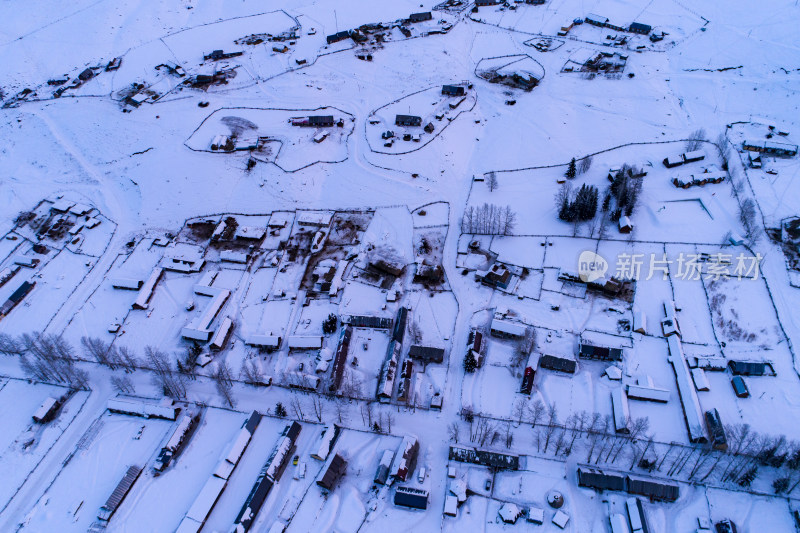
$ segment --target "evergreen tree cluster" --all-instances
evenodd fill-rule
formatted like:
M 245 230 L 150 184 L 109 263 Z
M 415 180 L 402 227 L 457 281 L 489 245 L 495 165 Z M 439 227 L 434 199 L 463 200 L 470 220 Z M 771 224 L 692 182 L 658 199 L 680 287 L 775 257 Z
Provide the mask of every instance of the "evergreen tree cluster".
M 642 181 L 641 177 L 634 177 L 639 173 L 634 169 L 626 165 L 616 173 L 612 181 L 610 188 L 610 195 L 603 201 L 603 209 L 606 210 L 610 207 L 611 199 L 615 200 L 615 207 L 611 214 L 611 220 L 615 222 L 619 220 L 622 215 L 631 216 L 635 210 L 641 190 L 642 185 Z
M 587 221 L 593 219 L 597 211 L 599 193 L 596 187 L 584 184 L 577 191 L 573 198 L 571 197 L 568 188 L 563 188 L 559 198 L 560 203 L 559 208 L 559 219 L 569 222 L 580 221 Z

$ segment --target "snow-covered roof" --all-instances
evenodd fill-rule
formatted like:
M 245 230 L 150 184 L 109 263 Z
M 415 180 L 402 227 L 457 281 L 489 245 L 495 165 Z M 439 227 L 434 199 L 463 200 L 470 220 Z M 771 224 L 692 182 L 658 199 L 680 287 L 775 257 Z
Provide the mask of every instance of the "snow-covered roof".
M 570 517 L 564 512 L 559 510 L 555 514 L 552 520 L 553 524 L 557 526 L 562 529 L 564 529 L 569 521 Z
M 515 336 L 524 336 L 527 329 L 526 324 L 517 323 L 495 318 L 492 321 L 491 326 L 491 330 Z
M 518 518 L 522 515 L 522 511 L 516 504 L 505 502 L 500 508 L 498 512 L 499 515 L 502 520 L 507 523 L 515 523 Z

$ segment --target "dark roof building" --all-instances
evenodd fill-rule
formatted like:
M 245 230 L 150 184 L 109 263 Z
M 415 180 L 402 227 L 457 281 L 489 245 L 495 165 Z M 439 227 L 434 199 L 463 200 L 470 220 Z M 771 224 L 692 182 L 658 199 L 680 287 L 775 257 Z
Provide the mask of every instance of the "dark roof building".
M 647 497 L 652 500 L 671 501 L 676 501 L 679 496 L 679 486 L 674 483 L 664 482 L 652 479 L 632 476 L 626 476 L 627 482 L 627 489 L 628 493 Z
M 449 453 L 449 460 L 508 470 L 519 470 L 520 466 L 519 461 L 519 456 L 490 451 L 466 448 L 458 446 L 450 446 Z
M 587 359 L 594 359 L 606 361 L 621 361 L 623 353 L 621 348 L 612 348 L 596 346 L 582 342 L 579 346 L 579 351 L 578 353 L 579 357 Z
M 599 490 L 608 490 L 625 491 L 626 485 L 626 480 L 624 475 L 614 472 L 606 472 L 602 470 L 592 468 L 580 467 L 577 470 L 579 486 L 591 488 Z
M 409 357 L 427 362 L 443 363 L 445 350 L 441 348 L 431 347 L 419 345 L 412 345 L 409 350 Z
M 408 309 L 405 307 L 399 307 L 397 315 L 395 321 L 393 330 L 392 339 L 398 342 L 402 343 L 406 327 L 407 316 L 408 314 Z
M 36 284 L 36 282 L 25 281 L 10 295 L 8 299 L 0 308 L 0 316 L 5 316 L 18 304 L 22 301 L 27 294 L 33 289 Z
M 395 505 L 412 509 L 423 510 L 427 510 L 429 493 L 426 491 L 410 487 L 398 486 L 395 492 L 394 501 Z
M 407 115 L 396 115 L 396 119 L 395 124 L 398 126 L 406 126 L 417 127 L 421 126 L 421 117 L 417 116 Z
M 350 30 L 344 30 L 346 31 L 341 31 L 331 35 L 327 35 L 327 44 L 332 44 L 350 38 L 351 34 Z
M 733 375 L 758 376 L 762 376 L 769 373 L 768 364 L 763 362 L 753 362 L 731 360 L 727 363 Z
M 308 118 L 309 126 L 314 127 L 332 127 L 335 123 L 333 116 L 327 115 L 329 116 L 309 116 Z
M 412 13 L 409 17 L 410 22 L 420 22 L 425 21 L 432 20 L 432 16 L 431 12 L 421 12 L 419 13 Z
M 786 143 L 782 143 L 771 141 L 757 141 L 745 140 L 742 144 L 742 149 L 749 151 L 754 151 L 772 155 L 794 157 L 798 152 L 798 146 Z
M 648 35 L 651 31 L 652 27 L 648 25 L 636 22 L 630 24 L 628 32 L 644 35 Z
M 744 380 L 741 376 L 736 375 L 731 379 L 732 386 L 737 397 L 742 398 L 749 397 L 749 391 Z
M 329 492 L 336 484 L 341 477 L 345 474 L 347 466 L 347 461 L 338 454 L 335 454 L 329 463 L 327 468 L 321 478 L 316 481 L 317 485 Z
M 94 77 L 94 73 L 92 69 L 88 68 L 84 70 L 78 75 L 79 80 L 84 81 L 84 82 L 89 80 Z
M 568 358 L 559 356 L 547 355 L 542 355 L 539 361 L 539 366 L 542 368 L 568 373 L 575 373 L 577 367 L 577 363 L 575 360 Z
M 449 96 L 465 96 L 465 87 L 456 85 L 444 85 L 442 88 L 442 94 Z
M 359 315 L 350 315 L 347 319 L 346 323 L 353 327 L 363 328 L 384 329 L 391 329 L 393 323 L 391 318 Z

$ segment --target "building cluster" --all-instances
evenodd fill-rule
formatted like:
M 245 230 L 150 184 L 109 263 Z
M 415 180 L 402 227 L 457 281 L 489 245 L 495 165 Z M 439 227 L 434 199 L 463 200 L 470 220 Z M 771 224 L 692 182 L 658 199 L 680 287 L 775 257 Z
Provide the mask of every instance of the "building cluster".
M 585 23 L 598 27 L 611 29 L 615 31 L 626 32 L 643 35 L 649 35 L 653 28 L 649 25 L 637 22 L 633 22 L 627 25 L 618 25 L 610 21 L 610 19 L 604 16 L 593 14 L 588 14 L 584 19 Z

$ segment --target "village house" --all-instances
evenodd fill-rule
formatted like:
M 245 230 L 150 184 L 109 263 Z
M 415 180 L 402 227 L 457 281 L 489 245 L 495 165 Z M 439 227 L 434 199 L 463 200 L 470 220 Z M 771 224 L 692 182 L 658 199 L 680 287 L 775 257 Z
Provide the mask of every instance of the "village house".
M 798 152 L 798 147 L 795 145 L 770 141 L 761 141 L 745 140 L 742 145 L 743 150 L 763 153 L 770 155 L 792 157 L 796 156 Z
M 408 115 L 396 115 L 395 125 L 399 126 L 416 127 L 421 126 L 422 119 L 418 116 Z
M 458 85 L 443 85 L 442 90 L 442 95 L 451 96 L 465 96 L 465 87 Z
M 409 17 L 409 21 L 413 23 L 425 21 L 432 20 L 432 16 L 431 12 L 421 12 L 419 13 L 412 13 Z

